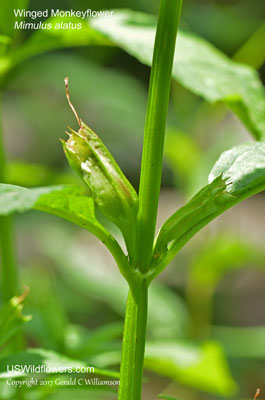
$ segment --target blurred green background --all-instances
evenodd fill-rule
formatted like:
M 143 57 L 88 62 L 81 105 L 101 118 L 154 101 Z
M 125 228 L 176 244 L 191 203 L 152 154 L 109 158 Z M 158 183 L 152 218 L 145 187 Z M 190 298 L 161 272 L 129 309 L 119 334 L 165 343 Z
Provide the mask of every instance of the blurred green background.
M 180 253 L 154 284 L 150 295 L 146 368 L 143 400 L 154 400 L 161 392 L 185 400 L 236 398 L 243 399 L 252 398 L 258 386 L 265 390 L 265 304 L 264 195 L 258 195 L 231 210 L 203 230 Z M 76 123 L 65 97 L 63 77 L 69 76 L 71 97 L 82 119 L 96 131 L 110 150 L 133 185 L 138 188 L 148 84 L 150 69 L 117 47 L 87 46 L 56 50 L 33 58 L 12 69 L 4 81 L 2 101 L 2 122 L 8 159 L 8 183 L 28 186 L 37 186 L 69 182 L 81 183 L 70 169 L 63 153 L 59 138 L 65 138 L 64 132 L 69 124 L 76 129 Z M 25 284 L 31 289 L 25 303 L 25 313 L 34 316 L 25 326 L 27 346 L 50 349 L 74 358 L 85 360 L 99 367 L 117 369 L 120 355 L 122 325 L 127 289 L 111 258 L 101 244 L 91 235 L 62 220 L 35 212 L 15 216 L 15 236 L 21 288 Z M 209 105 L 173 81 L 172 85 L 165 150 L 165 157 L 158 226 L 193 194 L 207 182 L 208 173 L 221 152 L 236 144 L 249 139 L 250 135 L 236 117 L 222 104 Z M 230 57 L 258 68 L 261 79 L 265 79 L 263 40 L 265 7 L 265 0 L 184 0 L 181 26 L 209 41 Z M 29 10 L 55 8 L 83 10 L 90 8 L 95 10 L 125 8 L 157 14 L 159 0 L 106 0 L 46 1 L 34 0 L 29 2 Z M 115 393 L 87 392 L 73 388 L 41 393 L 33 390 L 24 390 L 23 399 L 115 399 Z M 25 30 L 15 39 L 17 45 L 27 39 L 31 32 Z M 17 398 L 13 391 L 2 390 L 1 399 Z M 251 48 L 243 47 L 252 39 Z M 256 50 L 257 62 L 250 51 Z M 2 349 L 2 356 L 9 351 Z

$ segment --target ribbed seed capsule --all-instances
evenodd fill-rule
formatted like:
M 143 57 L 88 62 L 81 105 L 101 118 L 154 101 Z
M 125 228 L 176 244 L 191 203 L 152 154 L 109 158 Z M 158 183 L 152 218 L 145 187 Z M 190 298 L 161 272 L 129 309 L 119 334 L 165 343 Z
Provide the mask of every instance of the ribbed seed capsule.
M 105 215 L 115 222 L 118 218 L 125 222 L 130 217 L 135 216 L 137 212 L 137 194 L 123 174 L 119 167 L 103 143 L 99 138 L 88 126 L 82 122 L 82 127 L 76 132 L 70 128 L 70 137 L 64 144 L 65 153 L 71 166 L 78 174 L 88 186 L 95 201 Z
M 119 227 L 122 232 L 130 253 L 134 254 L 134 230 L 138 206 L 138 198 L 135 191 L 108 150 L 98 136 L 85 124 L 79 118 L 70 100 L 68 90 L 68 81 L 66 77 L 65 84 L 66 82 L 67 97 L 70 105 L 74 112 L 80 127 L 78 133 L 70 128 L 69 138 L 63 145 L 65 153 L 70 165 L 79 175 L 89 188 L 96 203 L 106 217 Z

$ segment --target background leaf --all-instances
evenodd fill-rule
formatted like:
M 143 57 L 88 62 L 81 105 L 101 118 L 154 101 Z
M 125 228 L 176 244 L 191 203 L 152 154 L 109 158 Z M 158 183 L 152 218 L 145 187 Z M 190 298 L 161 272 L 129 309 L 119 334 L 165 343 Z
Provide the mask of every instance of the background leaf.
M 19 329 L 23 324 L 32 318 L 29 316 L 25 316 L 22 314 L 23 304 L 22 306 L 23 297 L 16 297 L 11 298 L 8 302 L 1 306 L 0 311 L 0 347 L 4 345 Z
M 55 369 L 63 368 L 70 368 L 74 371 L 79 367 L 94 367 L 79 360 L 74 360 L 69 358 L 65 356 L 49 350 L 41 349 L 27 349 L 27 350 L 4 358 L 0 360 L 0 378 L 13 378 L 33 375 L 35 374 L 19 371 L 7 371 L 7 366 L 13 366 L 17 365 L 26 366 L 33 366 L 35 367 L 43 365 L 47 368 L 55 368 L 51 373 L 58 373 Z M 100 375 L 111 377 L 117 379 L 119 378 L 119 374 L 117 372 L 113 371 L 102 370 L 95 368 L 93 373 Z
M 14 26 L 15 20 L 19 21 L 23 18 L 21 17 L 15 17 L 14 10 L 15 9 L 21 9 L 26 8 L 29 0 L 9 0 L 8 2 L 6 1 L 1 1 L 0 6 L 0 30 L 1 34 L 4 34 L 10 36 L 12 36 L 17 32 L 14 30 Z
M 226 231 L 209 240 L 203 245 L 196 249 L 191 261 L 189 275 L 186 292 L 190 311 L 192 315 L 193 325 L 193 331 L 198 337 L 209 333 L 210 326 L 213 322 L 214 296 L 219 285 L 225 280 L 227 275 L 240 270 L 248 268 L 265 270 L 264 259 L 264 250 L 257 245 L 252 244 L 245 240 Z
M 15 160 L 7 163 L 6 168 L 6 180 L 9 184 L 31 188 L 29 187 L 47 186 L 53 184 L 74 184 L 78 182 L 78 178 L 73 174 L 69 171 L 64 173 L 59 170 L 40 163 L 30 163 L 24 162 L 20 160 Z
M 171 342 L 152 342 L 147 344 L 145 358 L 145 367 L 150 370 L 159 374 L 170 377 L 178 382 L 203 390 L 222 395 L 230 395 L 234 393 L 236 386 L 230 374 L 221 348 L 215 342 L 206 342 L 200 347 L 190 344 Z
M 264 340 L 265 332 L 265 326 L 257 326 L 245 327 L 235 326 L 231 327 L 223 326 L 213 326 L 213 335 L 214 339 L 218 341 L 222 346 L 226 354 L 229 358 L 238 359 L 253 359 L 264 360 L 265 358 Z
M 265 99 L 263 87 L 254 69 L 250 67 L 234 62 L 206 41 L 188 32 L 179 31 L 177 39 L 175 57 L 173 68 L 173 77 L 183 85 L 194 93 L 213 103 L 223 101 L 234 111 L 257 139 L 265 138 L 265 122 L 264 118 L 265 106 Z M 145 64 L 151 65 L 156 22 L 153 16 L 126 10 L 127 11 L 116 11 L 112 18 L 94 19 L 90 22 L 91 26 L 103 33 L 118 46 Z
M 80 18 L 60 17 L 53 17 L 45 21 L 46 25 L 50 23 L 52 25 L 51 29 L 42 29 L 36 30 L 32 36 L 17 50 L 13 53 L 10 53 L 11 63 L 12 66 L 17 64 L 31 57 L 53 50 L 66 47 L 81 46 L 95 45 L 99 43 L 101 45 L 108 45 L 109 41 L 104 38 L 101 34 L 90 27 L 86 22 L 87 21 Z M 75 26 L 77 24 L 82 24 L 82 29 L 56 29 L 56 24 L 63 24 L 61 23 Z

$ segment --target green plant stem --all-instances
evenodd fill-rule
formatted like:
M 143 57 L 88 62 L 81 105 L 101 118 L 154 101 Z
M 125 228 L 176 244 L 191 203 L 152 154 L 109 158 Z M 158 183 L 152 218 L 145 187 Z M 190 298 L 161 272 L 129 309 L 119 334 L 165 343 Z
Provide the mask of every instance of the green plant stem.
M 165 130 L 168 107 L 173 62 L 174 56 L 176 37 L 182 3 L 182 0 L 161 0 L 154 50 L 150 83 L 146 119 L 143 150 L 140 182 L 139 199 L 138 230 L 138 251 L 137 266 L 143 273 L 147 271 L 151 261 L 155 231 L 157 212 L 161 181 L 162 169 L 162 162 Z
M 165 130 L 175 46 L 176 37 L 182 3 L 182 0 L 161 0 L 154 50 L 149 91 L 144 139 L 139 196 L 139 210 L 137 222 L 137 267 L 140 271 L 136 281 L 137 289 L 129 292 L 127 304 L 123 340 L 122 358 L 121 362 L 119 400 L 141 400 L 142 382 L 147 318 L 148 290 L 147 277 L 143 276 L 150 269 L 152 255 L 162 171 L 162 162 Z
M 129 292 L 127 303 L 124 330 L 123 339 L 122 358 L 120 376 L 119 400 L 141 400 L 142 381 L 144 354 L 146 329 L 148 298 L 148 287 L 145 279 L 142 279 L 138 288 L 138 293 L 133 294 L 131 290 Z
M 133 385 L 134 390 L 133 393 L 133 399 L 137 400 L 141 399 L 142 385 L 143 370 L 144 360 L 145 347 L 146 333 L 147 320 L 148 306 L 148 285 L 146 279 L 143 279 L 140 288 L 137 300 L 137 314 L 136 337 L 135 362 L 134 366 Z
M 0 217 L 0 238 L 1 260 L 1 270 L 2 292 L 2 300 L 7 301 L 17 293 L 17 274 L 15 262 L 13 241 L 12 226 L 12 217 L 8 216 L 9 217 Z M 5 183 L 5 155 L 3 139 L 2 127 L 0 125 L 0 179 L 1 183 Z
M 129 284 L 130 288 L 133 292 L 137 290 L 138 282 L 139 278 L 137 273 L 134 268 L 130 265 L 127 258 L 124 254 L 121 248 L 118 243 L 113 237 L 113 236 L 109 234 L 104 236 L 101 239 L 104 244 L 109 250 L 113 256 L 121 273 L 125 278 Z

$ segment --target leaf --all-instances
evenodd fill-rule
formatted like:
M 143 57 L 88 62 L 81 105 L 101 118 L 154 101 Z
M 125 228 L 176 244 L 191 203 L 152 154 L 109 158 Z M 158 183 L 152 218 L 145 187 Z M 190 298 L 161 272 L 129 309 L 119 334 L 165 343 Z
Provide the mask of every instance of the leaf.
M 29 189 L 17 186 L 5 184 L 0 184 L 0 215 L 8 215 L 14 212 L 24 212 L 33 209 L 45 212 L 59 216 L 77 224 L 87 229 L 96 235 L 100 234 L 103 229 L 96 219 L 95 215 L 94 202 L 92 198 L 86 195 L 85 189 L 73 186 L 53 186 Z
M 192 317 L 194 328 L 198 335 L 207 330 L 211 322 L 212 314 L 212 305 L 214 293 L 217 286 L 223 277 L 231 271 L 248 267 L 264 269 L 264 258 L 265 254 L 263 250 L 256 245 L 251 244 L 246 241 L 232 235 L 228 232 L 223 232 L 215 237 L 213 240 L 208 240 L 206 244 L 195 252 L 190 268 L 187 289 L 187 298 Z
M 35 163 L 28 163 L 18 160 L 7 163 L 6 170 L 6 181 L 10 184 L 29 187 L 37 186 L 41 184 L 45 184 L 49 183 L 52 179 L 55 171 L 44 165 Z
M 159 399 L 170 400 L 181 400 L 179 399 L 173 398 L 172 396 L 164 395 L 162 394 L 158 396 Z
M 180 383 L 202 390 L 221 395 L 232 395 L 235 391 L 236 385 L 231 376 L 222 351 L 219 345 L 213 342 L 206 342 L 199 347 L 191 344 L 171 342 L 153 342 L 147 343 L 145 357 L 145 367 L 150 370 L 161 375 L 166 376 L 175 380 Z
M 174 174 L 183 181 L 183 184 L 187 184 L 193 175 L 195 170 L 198 168 L 198 165 L 203 157 L 198 145 L 193 137 L 181 131 L 176 131 L 171 129 L 166 132 L 164 153 L 167 164 L 170 166 Z M 181 151 L 176 151 L 176 149 L 181 149 Z
M 81 18 L 63 17 L 52 17 L 45 20 L 44 24 L 51 24 L 51 29 L 39 29 L 34 32 L 27 41 L 23 43 L 20 47 L 12 52 L 10 52 L 7 58 L 8 69 L 27 59 L 37 55 L 61 48 L 79 46 L 98 45 L 96 44 L 105 45 L 109 45 L 109 40 L 105 39 L 102 34 L 93 29 L 87 24 L 86 20 L 82 20 Z M 82 25 L 82 29 L 72 29 L 68 27 L 67 29 L 59 28 L 61 29 L 56 28 L 56 24 L 65 24 L 75 26 L 77 23 Z
M 16 32 L 14 29 L 14 26 L 15 20 L 19 21 L 23 18 L 18 16 L 16 18 L 14 11 L 14 10 L 26 8 L 28 3 L 28 0 L 9 0 L 8 2 L 6 1 L 1 1 L 0 8 L 0 28 L 1 26 L 0 33 L 2 34 L 10 36 L 14 36 Z
M 264 90 L 256 72 L 253 68 L 234 62 L 206 41 L 188 32 L 179 31 L 177 40 L 173 71 L 173 77 L 185 87 L 211 103 L 222 101 L 232 109 L 257 139 L 265 138 L 265 101 Z M 153 16 L 128 10 L 115 10 L 115 14 L 110 18 L 98 18 L 91 20 L 90 25 L 102 33 L 115 44 L 143 63 L 150 66 L 152 62 L 153 47 L 155 32 L 156 21 Z
M 7 45 L 11 43 L 11 38 L 9 36 L 1 35 L 0 36 L 0 46 L 4 45 L 2 44 Z M 1 50 L 1 46 L 0 48 Z
M 6 166 L 6 181 L 10 184 L 19 186 L 34 187 L 45 185 L 58 184 L 56 183 L 65 184 L 74 184 L 78 182 L 76 177 L 71 173 L 71 171 L 63 173 L 56 169 L 51 168 L 43 164 L 39 163 L 30 163 L 24 162 L 20 160 L 16 160 L 12 161 L 9 161 Z
M 195 295 L 199 288 L 204 289 L 209 293 L 209 288 L 215 288 L 224 275 L 228 272 L 235 269 L 244 268 L 250 264 L 254 267 L 264 268 L 264 251 L 257 246 L 252 245 L 246 241 L 227 233 L 219 235 L 212 240 L 208 241 L 205 247 L 200 249 L 196 254 L 192 263 L 190 275 L 190 283 L 193 287 L 193 291 Z
M 65 332 L 69 323 L 68 314 L 61 297 L 65 296 L 67 300 L 73 301 L 68 289 L 61 293 L 61 279 L 56 279 L 56 272 L 48 269 L 44 267 L 42 262 L 35 264 L 32 269 L 28 264 L 23 265 L 23 281 L 30 289 L 30 295 L 27 301 L 27 308 L 32 316 L 32 322 L 25 327 L 27 337 L 34 337 L 34 341 L 41 347 L 56 351 L 65 348 L 64 342 Z M 32 226 L 30 231 L 33 238 L 36 234 Z M 33 215 L 33 227 L 37 225 Z M 39 243 L 41 243 L 43 249 L 43 243 L 40 237 L 38 237 Z M 56 233 L 52 232 L 52 236 L 57 238 Z M 62 224 L 62 229 L 65 229 L 65 224 Z
M 133 272 L 128 268 L 129 264 L 127 259 L 118 243 L 114 238 L 97 220 L 95 216 L 95 208 L 93 199 L 85 194 L 85 189 L 73 186 L 56 186 L 28 189 L 22 187 L 5 184 L 0 184 L 0 215 L 8 215 L 16 211 L 23 212 L 33 209 L 49 213 L 58 216 L 76 224 L 86 229 L 92 233 L 105 244 L 113 256 L 121 273 L 128 282 L 132 277 Z
M 227 356 L 231 358 L 238 358 L 249 359 L 264 360 L 265 358 L 264 338 L 265 332 L 265 325 L 260 326 L 246 327 L 237 327 L 213 326 L 213 335 L 215 339 L 222 345 Z
M 118 350 L 118 359 L 108 364 L 112 365 L 120 362 L 120 338 L 122 337 L 123 327 L 122 321 L 105 325 L 101 327 L 91 330 L 78 325 L 68 325 L 64 332 L 64 336 L 65 348 L 69 356 L 76 358 L 89 358 L 91 361 L 91 357 L 95 355 L 101 355 L 107 351 L 112 354 Z M 101 365 L 95 362 L 95 365 L 99 366 Z
M 158 260 L 162 253 L 167 250 L 167 247 L 170 243 L 170 248 L 178 242 L 183 241 L 183 245 L 203 227 L 223 211 L 231 203 L 235 200 L 234 197 L 226 192 L 225 181 L 220 177 L 199 191 L 189 202 L 174 213 L 163 225 L 158 236 L 154 252 L 154 257 Z
M 25 298 L 22 296 L 16 296 L 12 298 L 0 308 L 0 347 L 4 345 L 18 330 L 23 324 L 32 318 L 29 316 L 24 316 L 22 313 L 23 306 L 22 302 Z
M 152 283 L 149 289 L 149 299 L 148 330 L 152 339 L 159 340 L 166 340 L 184 337 L 188 330 L 190 322 L 189 314 L 187 306 L 180 296 L 177 296 L 175 292 L 168 287 L 160 282 L 156 281 Z
M 245 142 L 223 153 L 213 168 L 209 176 L 209 182 L 211 182 L 218 176 L 222 175 L 226 182 L 226 189 L 229 193 L 236 194 L 251 189 L 255 183 L 264 182 L 265 178 L 265 143 L 249 142 Z
M 169 245 L 168 263 L 173 257 L 184 245 L 188 241 L 201 229 L 216 217 L 229 208 L 241 201 L 265 189 L 265 143 L 259 142 L 246 142 L 229 150 L 221 155 L 210 174 L 209 179 L 210 183 L 198 192 L 185 206 L 181 208 L 168 219 L 162 227 L 158 236 L 155 248 L 154 256 L 159 262 L 159 257 L 165 252 L 168 245 Z
M 77 368 L 88 367 L 88 374 L 95 374 L 109 377 L 117 379 L 119 378 L 119 374 L 115 371 L 103 370 L 95 368 L 84 361 L 74 360 L 55 352 L 43 349 L 29 349 L 4 358 L 0 362 L 0 379 L 24 377 L 35 374 L 30 371 L 30 367 L 35 367 L 44 366 L 45 370 L 47 369 L 49 374 L 58 373 L 64 373 L 65 371 L 60 372 L 60 368 L 66 370 L 66 373 L 77 372 Z M 18 371 L 16 370 L 12 371 L 11 367 L 17 365 L 24 367 L 22 372 L 22 368 Z

